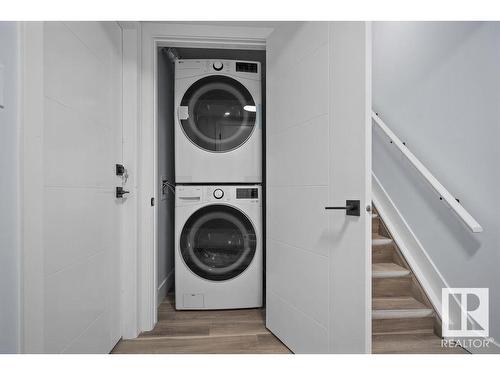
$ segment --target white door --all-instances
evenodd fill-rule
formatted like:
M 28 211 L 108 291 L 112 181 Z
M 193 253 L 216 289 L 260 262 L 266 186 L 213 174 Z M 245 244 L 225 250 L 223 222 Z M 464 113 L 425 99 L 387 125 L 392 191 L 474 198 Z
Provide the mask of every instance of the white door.
M 295 22 L 280 24 L 268 38 L 267 133 L 267 147 L 266 326 L 295 353 L 365 353 L 371 350 L 371 258 L 370 241 L 371 213 L 365 209 L 370 204 L 371 138 L 370 108 L 371 104 L 370 70 L 371 46 L 370 24 L 362 22 Z M 345 206 L 347 200 L 360 200 L 360 216 L 346 216 L 346 210 L 325 210 L 325 206 Z
M 115 186 L 122 186 L 122 179 L 115 174 L 115 164 L 122 161 L 121 81 L 122 61 L 121 27 L 116 22 L 45 22 L 25 25 L 25 74 L 32 86 L 25 95 L 25 176 L 24 180 L 25 214 L 25 283 L 24 350 L 28 352 L 63 353 L 109 353 L 120 337 L 120 318 L 119 309 L 120 223 L 119 210 L 123 200 L 115 199 Z

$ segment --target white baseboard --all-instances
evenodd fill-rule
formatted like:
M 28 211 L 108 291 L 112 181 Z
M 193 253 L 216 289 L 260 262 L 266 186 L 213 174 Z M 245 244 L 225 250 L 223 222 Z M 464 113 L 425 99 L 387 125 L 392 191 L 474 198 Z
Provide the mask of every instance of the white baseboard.
M 162 303 L 166 296 L 168 292 L 171 288 L 173 284 L 174 280 L 174 269 L 172 269 L 162 282 L 160 284 L 158 287 L 157 298 L 157 307 Z
M 372 172 L 372 200 L 391 235 L 393 239 L 408 263 L 412 271 L 422 286 L 440 319 L 442 318 L 441 303 L 442 288 L 449 288 L 449 285 L 434 263 L 421 243 L 391 199 L 388 194 L 375 175 Z M 493 341 L 490 348 L 468 350 L 475 353 L 500 353 L 500 346 L 497 342 Z M 460 315 L 459 302 L 450 309 L 450 321 L 460 320 Z

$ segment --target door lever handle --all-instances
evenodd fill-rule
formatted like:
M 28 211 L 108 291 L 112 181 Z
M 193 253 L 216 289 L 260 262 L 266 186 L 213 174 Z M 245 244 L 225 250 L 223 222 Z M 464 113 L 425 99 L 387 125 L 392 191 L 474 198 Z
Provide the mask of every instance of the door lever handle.
M 346 205 L 342 207 L 338 206 L 331 206 L 325 207 L 325 210 L 346 210 L 346 215 L 353 216 L 360 216 L 360 200 L 346 200 Z
M 125 194 L 131 193 L 130 192 L 123 189 L 123 187 L 116 187 L 116 198 L 123 198 Z

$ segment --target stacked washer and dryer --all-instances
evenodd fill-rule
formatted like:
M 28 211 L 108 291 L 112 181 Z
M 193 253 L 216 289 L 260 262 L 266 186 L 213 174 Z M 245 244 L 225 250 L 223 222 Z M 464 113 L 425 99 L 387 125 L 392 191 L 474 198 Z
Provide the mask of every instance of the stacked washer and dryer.
M 258 62 L 227 60 L 176 60 L 175 65 L 175 172 L 176 176 L 175 213 L 175 288 L 177 309 L 220 309 L 262 307 L 263 262 L 262 231 L 262 162 L 261 67 Z

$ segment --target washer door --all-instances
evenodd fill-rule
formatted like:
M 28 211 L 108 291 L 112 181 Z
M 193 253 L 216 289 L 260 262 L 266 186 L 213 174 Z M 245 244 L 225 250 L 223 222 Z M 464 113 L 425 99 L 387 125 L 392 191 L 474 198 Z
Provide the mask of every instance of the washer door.
M 210 205 L 196 211 L 187 221 L 182 230 L 180 241 L 180 251 L 186 265 L 196 274 L 205 279 L 217 281 L 232 279 L 242 273 L 250 264 L 255 254 L 257 242 L 254 227 L 244 213 L 232 207 L 223 205 Z
M 244 144 L 251 135 L 256 124 L 256 105 L 249 91 L 240 83 L 234 79 L 224 76 L 209 76 L 196 81 L 186 92 L 181 101 L 181 107 L 179 112 L 184 114 L 179 116 L 182 128 L 187 137 L 196 145 L 205 150 L 213 152 L 226 152 L 237 148 Z

